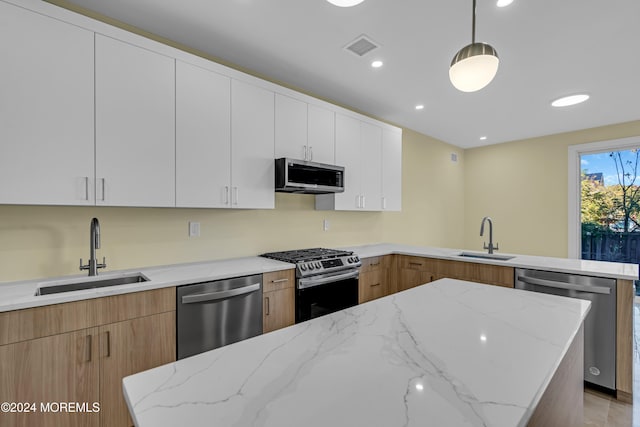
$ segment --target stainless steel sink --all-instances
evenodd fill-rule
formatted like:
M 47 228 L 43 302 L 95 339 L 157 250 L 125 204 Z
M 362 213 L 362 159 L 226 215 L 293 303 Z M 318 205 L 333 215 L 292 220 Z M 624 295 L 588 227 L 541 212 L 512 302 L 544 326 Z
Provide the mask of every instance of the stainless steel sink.
M 90 280 L 76 281 L 69 283 L 47 285 L 39 287 L 36 291 L 36 296 L 90 289 L 121 285 L 146 282 L 150 280 L 148 278 L 140 273 L 136 273 L 130 275 Z
M 496 254 L 481 253 L 469 252 L 463 252 L 457 255 L 463 257 L 465 257 L 482 259 L 486 259 L 502 261 L 506 261 L 515 257 L 511 256 Z

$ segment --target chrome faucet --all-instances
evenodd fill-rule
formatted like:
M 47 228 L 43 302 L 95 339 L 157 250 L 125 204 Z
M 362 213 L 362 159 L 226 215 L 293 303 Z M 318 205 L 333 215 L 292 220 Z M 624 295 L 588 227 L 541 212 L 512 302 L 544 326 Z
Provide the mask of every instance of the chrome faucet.
M 100 249 L 100 226 L 99 222 L 97 218 L 93 218 L 91 221 L 90 230 L 90 258 L 87 265 L 83 265 L 83 261 L 81 257 L 80 262 L 80 270 L 89 270 L 89 276 L 94 276 L 98 275 L 98 269 L 102 268 L 106 268 L 106 259 L 107 258 L 103 257 L 103 263 L 97 263 L 96 254 L 96 249 Z
M 493 254 L 494 250 L 499 250 L 498 244 L 497 243 L 494 247 L 493 240 L 493 232 L 492 221 L 490 217 L 486 216 L 482 220 L 480 232 L 480 236 L 483 236 L 484 232 L 485 221 L 489 223 L 489 244 L 484 243 L 484 249 L 487 249 L 489 254 Z

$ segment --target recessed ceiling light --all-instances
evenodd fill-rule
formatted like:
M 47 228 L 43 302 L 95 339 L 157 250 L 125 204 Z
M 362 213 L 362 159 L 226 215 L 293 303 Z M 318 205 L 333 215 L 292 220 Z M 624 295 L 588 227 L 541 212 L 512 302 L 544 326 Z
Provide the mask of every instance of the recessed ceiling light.
M 487 136 L 482 136 L 478 139 L 482 140 L 486 140 L 487 138 Z
M 365 0 L 326 0 L 330 3 L 336 6 L 343 7 L 350 7 L 355 6 L 363 2 Z
M 379 60 L 376 60 L 372 62 L 371 65 L 373 68 L 378 68 L 382 67 L 383 63 L 383 62 Z
M 509 5 L 514 1 L 512 0 L 497 0 L 497 6 L 500 7 L 505 7 Z
M 589 95 L 585 94 L 577 94 L 573 95 L 562 97 L 555 100 L 551 103 L 552 106 L 557 107 L 564 107 L 578 104 L 583 102 L 589 99 Z
M 416 110 L 420 110 L 424 109 L 424 105 L 420 104 L 418 105 L 416 105 L 415 108 Z

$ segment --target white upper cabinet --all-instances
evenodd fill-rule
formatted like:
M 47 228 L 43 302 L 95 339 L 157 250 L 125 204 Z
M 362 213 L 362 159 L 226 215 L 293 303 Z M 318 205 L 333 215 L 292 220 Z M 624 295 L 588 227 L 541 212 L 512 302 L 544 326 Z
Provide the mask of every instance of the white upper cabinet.
M 335 113 L 330 110 L 310 104 L 308 106 L 308 136 L 307 141 L 310 160 L 320 163 L 332 164 L 336 164 L 335 157 Z
M 175 60 L 139 47 L 97 34 L 95 42 L 96 79 L 95 83 L 96 109 L 96 205 L 165 207 L 175 206 Z
M 382 210 L 387 211 L 401 211 L 402 189 L 402 134 L 400 130 L 394 130 L 384 129 L 382 137 Z
M 322 163 L 335 164 L 334 142 L 335 136 L 335 115 L 333 111 L 280 94 L 275 94 L 275 158 L 285 157 Z
M 0 1 L 0 86 L 0 204 L 90 205 L 94 203 L 94 137 L 93 132 L 94 100 L 93 89 L 94 83 L 93 52 L 94 34 L 86 30 Z
M 279 94 L 275 94 L 275 157 L 280 158 L 284 157 L 296 159 L 310 160 L 308 151 L 307 138 L 307 103 Z
M 231 78 L 176 60 L 176 207 L 222 208 L 231 206 Z
M 360 140 L 361 156 L 361 198 L 360 209 L 366 210 L 377 211 L 382 210 L 382 181 L 381 172 L 382 162 L 381 158 L 382 154 L 382 129 L 369 123 L 361 122 L 361 136 Z
M 340 114 L 336 114 L 335 119 L 335 139 L 336 143 L 335 158 L 336 164 L 345 168 L 344 181 L 345 190 L 341 193 L 331 194 L 325 194 L 316 196 L 316 209 L 325 210 L 359 210 L 362 203 L 361 182 L 361 167 L 362 163 L 361 159 L 360 138 L 360 121 L 352 117 Z
M 274 135 L 274 92 L 233 79 L 231 87 L 231 134 L 232 138 L 231 151 L 231 203 L 233 208 L 273 209 L 275 204 L 275 175 L 274 158 L 275 154 Z
M 400 210 L 401 176 L 401 130 L 386 128 L 348 116 L 336 113 L 335 120 L 335 164 L 345 167 L 345 191 L 341 193 L 320 195 L 316 196 L 316 209 L 323 210 L 356 210 L 363 211 Z M 387 178 L 389 182 L 383 183 Z

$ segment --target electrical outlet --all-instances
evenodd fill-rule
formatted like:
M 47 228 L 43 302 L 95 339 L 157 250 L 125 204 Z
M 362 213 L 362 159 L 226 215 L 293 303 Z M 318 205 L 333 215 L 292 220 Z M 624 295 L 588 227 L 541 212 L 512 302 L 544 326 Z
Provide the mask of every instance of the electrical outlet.
M 324 219 L 323 222 L 323 231 L 328 231 L 330 227 L 330 224 L 328 220 Z
M 190 220 L 189 225 L 189 237 L 200 237 L 200 223 L 198 222 L 191 222 Z

